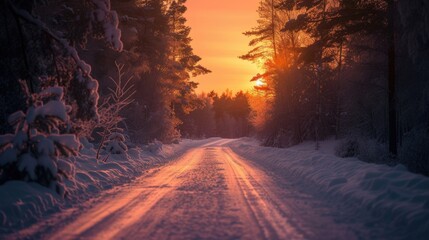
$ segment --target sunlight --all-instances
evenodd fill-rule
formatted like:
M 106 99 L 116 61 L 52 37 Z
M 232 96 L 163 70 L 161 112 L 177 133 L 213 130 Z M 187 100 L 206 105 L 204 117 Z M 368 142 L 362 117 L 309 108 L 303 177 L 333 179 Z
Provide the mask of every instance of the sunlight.
M 266 84 L 262 78 L 259 79 L 255 81 L 255 86 L 257 87 L 261 87 L 265 85 L 266 85 Z

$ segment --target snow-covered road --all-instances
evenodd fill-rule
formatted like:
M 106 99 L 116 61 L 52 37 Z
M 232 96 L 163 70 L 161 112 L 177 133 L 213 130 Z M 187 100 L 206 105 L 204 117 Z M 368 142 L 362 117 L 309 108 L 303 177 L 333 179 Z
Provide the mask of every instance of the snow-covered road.
M 390 233 L 389 226 L 382 223 L 375 223 L 371 213 L 362 211 L 333 198 L 321 197 L 320 193 L 314 194 L 308 190 L 299 189 L 300 185 L 253 163 L 237 155 L 226 145 L 232 140 L 218 139 L 200 146 L 192 148 L 183 155 L 165 166 L 155 169 L 127 185 L 112 189 L 98 198 L 76 209 L 55 214 L 46 220 L 12 235 L 17 238 L 68 239 L 349 239 L 380 239 L 395 238 Z

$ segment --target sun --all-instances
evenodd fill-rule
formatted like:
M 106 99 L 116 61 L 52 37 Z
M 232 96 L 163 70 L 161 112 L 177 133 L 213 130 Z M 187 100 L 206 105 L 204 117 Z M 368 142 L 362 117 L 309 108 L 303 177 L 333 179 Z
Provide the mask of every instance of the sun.
M 258 87 L 263 87 L 265 84 L 266 86 L 266 84 L 262 78 L 258 79 L 255 81 L 255 86 Z

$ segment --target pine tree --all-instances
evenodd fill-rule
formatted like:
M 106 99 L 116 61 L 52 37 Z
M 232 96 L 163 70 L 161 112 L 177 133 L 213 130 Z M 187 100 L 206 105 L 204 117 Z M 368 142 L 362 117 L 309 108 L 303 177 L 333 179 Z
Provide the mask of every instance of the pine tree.
M 197 84 L 189 79 L 193 76 L 208 73 L 207 69 L 199 65 L 200 57 L 194 54 L 191 46 L 190 29 L 186 24 L 185 11 L 186 13 L 185 1 L 161 1 L 149 0 L 144 2 L 130 1 L 122 6 L 120 12 L 125 20 L 123 25 L 130 30 L 126 32 L 131 35 L 133 31 L 136 36 L 132 38 L 128 44 L 129 50 L 125 53 L 127 62 L 136 74 L 136 102 L 130 111 L 143 113 L 131 116 L 127 121 L 128 126 L 132 129 L 131 137 L 137 142 L 150 142 L 156 139 L 166 142 L 176 142 L 180 136 L 178 127 L 186 115 L 196 108 L 197 103 L 193 94 Z M 135 7 L 124 7 L 131 5 Z
M 64 87 L 65 102 L 74 107 L 70 113 L 73 123 L 79 120 L 84 121 L 97 118 L 98 86 L 98 81 L 91 76 L 92 67 L 79 56 L 79 50 L 86 45 L 89 38 L 104 39 L 111 48 L 121 51 L 123 46 L 120 40 L 121 33 L 118 28 L 118 20 L 116 12 L 111 10 L 109 0 L 97 0 L 63 1 L 58 2 L 11 1 L 2 1 L 5 18 L 0 20 L 4 22 L 7 37 L 0 45 L 5 46 L 11 45 L 12 51 L 8 52 L 4 61 L 0 62 L 1 68 L 6 70 L 0 73 L 10 84 L 18 85 L 18 79 L 26 79 L 31 94 L 40 91 L 44 84 L 39 80 L 46 77 L 59 86 Z M 74 131 L 80 131 L 76 125 Z M 13 27 L 11 19 L 15 19 Z
M 0 38 L 0 47 L 6 54 L 0 65 L 0 78 L 6 80 L 8 84 L 18 85 L 19 79 L 24 79 L 20 94 L 26 96 L 27 112 L 19 111 L 14 104 L 14 112 L 7 121 L 13 126 L 14 133 L 0 136 L 0 151 L 1 157 L 0 184 L 10 180 L 19 180 L 34 181 L 51 188 L 64 195 L 65 191 L 61 182 L 64 177 L 72 177 L 73 164 L 59 157 L 74 155 L 79 148 L 80 144 L 75 135 L 79 133 L 81 125 L 86 125 L 90 119 L 96 122 L 99 118 L 98 111 L 98 81 L 91 76 L 92 67 L 80 57 L 79 52 L 86 44 L 89 38 L 104 39 L 108 46 L 118 51 L 122 51 L 121 33 L 118 27 L 117 13 L 111 9 L 109 0 L 52 1 L 15 1 L 7 0 L 0 3 L 5 18 L 0 19 L 5 26 L 6 38 Z M 12 91 L 0 98 L 15 98 Z M 4 50 L 4 46 L 10 46 L 10 51 Z
M 68 157 L 75 154 L 80 147 L 80 144 L 75 135 L 61 133 L 62 129 L 66 128 L 69 120 L 68 112 L 70 112 L 71 107 L 66 105 L 63 99 L 64 93 L 62 87 L 48 87 L 42 90 L 42 92 L 31 94 L 25 82 L 22 83 L 28 98 L 28 108 L 26 112 L 19 111 L 10 115 L 8 121 L 15 129 L 14 134 L 0 135 L 0 185 L 11 180 L 21 180 L 35 182 L 52 189 L 64 197 L 66 190 L 62 182 L 64 178 L 73 177 L 73 164 L 67 160 L 59 158 L 62 156 Z

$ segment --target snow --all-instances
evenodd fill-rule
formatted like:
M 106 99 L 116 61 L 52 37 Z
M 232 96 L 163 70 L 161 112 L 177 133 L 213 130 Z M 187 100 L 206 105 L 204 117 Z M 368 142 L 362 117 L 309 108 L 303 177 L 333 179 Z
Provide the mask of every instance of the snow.
M 8 144 L 14 139 L 15 135 L 11 134 L 7 134 L 3 135 L 0 135 L 0 147 L 4 146 L 2 145 L 6 145 Z
M 124 135 L 118 132 L 115 132 L 111 134 L 110 135 L 108 138 L 110 140 L 117 140 L 123 142 L 125 141 L 125 139 Z
M 103 26 L 104 27 L 105 35 L 106 40 L 110 43 L 111 43 L 115 50 L 122 51 L 123 49 L 123 44 L 121 40 L 121 30 L 118 28 L 119 24 L 118 13 L 117 15 L 116 11 L 112 11 L 110 12 L 111 16 L 111 22 L 105 22 Z
M 94 119 L 98 121 L 99 117 L 98 112 L 98 107 L 97 109 L 99 99 L 100 97 L 98 93 L 98 91 L 99 85 L 97 80 L 95 79 L 90 75 L 84 75 L 83 71 L 78 70 L 80 71 L 76 71 L 75 76 L 78 81 L 82 83 L 86 83 L 86 86 L 88 90 L 90 90 L 89 102 L 91 106 L 91 109 L 94 114 Z
M 98 8 L 103 11 L 110 11 L 110 0 L 92 0 L 92 1 L 97 7 Z
M 19 111 L 9 116 L 9 123 L 13 126 L 22 119 L 26 117 L 27 123 L 31 124 L 39 117 L 45 117 L 49 116 L 58 118 L 65 122 L 68 120 L 68 114 L 70 107 L 65 105 L 65 103 L 61 100 L 64 96 L 64 92 L 62 87 L 48 87 L 39 93 L 39 96 L 43 98 L 54 96 L 56 98 L 44 104 L 41 103 L 36 106 L 32 106 L 28 108 L 26 116 L 22 111 Z
M 123 142 L 119 141 L 110 141 L 106 144 L 105 149 L 108 151 L 113 154 L 120 154 L 124 153 L 127 149 L 127 147 Z
M 119 20 L 117 12 L 111 10 L 110 0 L 92 0 L 96 7 L 96 8 L 93 12 L 94 17 L 94 21 L 101 23 L 104 29 L 104 34 L 106 41 L 112 45 L 115 50 L 119 51 L 123 51 L 123 44 L 121 40 L 121 30 L 118 28 L 119 24 Z
M 80 151 L 80 156 L 63 159 L 59 159 L 58 164 L 58 169 L 65 171 L 68 176 L 75 174 L 75 179 L 63 179 L 68 192 L 66 199 L 62 199 L 54 190 L 47 188 L 35 183 L 22 182 L 16 181 L 10 181 L 0 186 L 0 235 L 3 233 L 10 233 L 18 229 L 29 225 L 45 217 L 50 214 L 76 207 L 116 186 L 124 184 L 132 180 L 148 171 L 152 168 L 158 167 L 181 155 L 189 149 L 193 147 L 201 145 L 214 140 L 212 139 L 198 141 L 184 140 L 180 144 L 164 145 L 158 143 L 147 146 L 142 146 L 129 149 L 127 154 L 109 155 L 106 162 L 95 160 L 96 149 L 92 148 L 82 148 Z M 59 138 L 50 139 L 54 141 L 61 141 L 65 144 L 74 144 L 74 139 L 70 137 L 64 138 L 62 134 Z M 30 159 L 21 165 L 24 168 L 32 168 L 31 163 L 36 163 L 36 159 Z M 102 155 L 99 159 L 103 159 L 108 155 Z M 4 162 L 4 154 L 0 158 Z M 92 147 L 87 142 L 86 147 Z
M 67 147 L 70 149 L 79 149 L 81 144 L 80 143 L 74 134 L 59 134 L 61 135 L 56 134 L 52 134 L 47 137 L 54 142 L 59 143 L 59 144 Z
M 52 100 L 45 104 L 37 107 L 29 107 L 27 111 L 27 116 L 26 114 L 28 124 L 32 124 L 39 116 L 42 117 L 48 117 L 46 116 L 56 117 L 60 119 L 64 122 L 68 120 L 68 115 L 67 113 L 68 109 L 64 102 L 57 100 Z
M 332 199 L 339 199 L 355 209 L 363 209 L 373 213 L 375 218 L 384 223 L 388 223 L 414 230 L 407 233 L 410 239 L 424 239 L 429 230 L 429 178 L 411 173 L 400 164 L 394 167 L 366 163 L 354 158 L 339 158 L 334 155 L 335 147 L 339 142 L 334 140 L 320 142 L 319 150 L 315 150 L 315 142 L 307 142 L 290 148 L 284 149 L 261 147 L 257 141 L 249 138 L 244 138 L 226 143 L 235 153 L 263 168 L 282 176 L 286 179 L 294 179 L 293 184 L 300 189 L 310 189 L 317 198 Z M 10 233 L 27 226 L 53 213 L 64 211 L 73 208 L 77 208 L 82 204 L 103 194 L 140 176 L 145 176 L 150 170 L 161 166 L 171 160 L 176 159 L 190 149 L 198 146 L 205 148 L 205 143 L 214 143 L 215 138 L 200 141 L 184 140 L 179 144 L 165 145 L 157 141 L 150 144 L 129 149 L 126 154 L 109 155 L 106 162 L 95 160 L 96 151 L 90 143 L 85 142 L 84 147 L 80 150 L 81 156 L 58 160 L 58 169 L 65 171 L 67 176 L 75 175 L 75 179 L 64 179 L 64 183 L 69 192 L 66 199 L 62 199 L 52 190 L 33 183 L 12 181 L 0 186 L 0 233 Z M 104 159 L 108 155 L 104 155 L 99 159 Z
M 79 138 L 79 140 L 80 142 L 84 148 L 89 148 L 87 149 L 91 148 L 94 148 L 94 144 L 90 143 L 86 137 L 83 137 Z
M 58 169 L 57 165 L 55 161 L 52 161 L 52 157 L 48 155 L 42 155 L 38 157 L 37 162 L 39 166 L 43 167 L 48 170 L 48 172 L 55 176 L 59 177 L 61 175 L 58 175 L 58 171 L 62 169 Z
M 62 99 L 64 96 L 64 92 L 63 87 L 49 87 L 40 92 L 40 93 L 42 96 L 45 95 L 55 95 L 57 96 L 57 100 Z
M 35 171 L 38 161 L 29 153 L 23 153 L 18 162 L 18 168 L 22 173 L 25 170 L 30 177 L 30 180 L 36 180 L 37 178 Z
M 413 227 L 415 231 L 411 233 L 413 239 L 419 239 L 428 234 L 429 228 L 429 178 L 409 172 L 403 165 L 391 166 L 366 163 L 354 158 L 338 158 L 333 153 L 335 141 L 321 142 L 319 151 L 315 150 L 315 143 L 306 143 L 290 148 L 284 149 L 261 147 L 257 141 L 250 139 L 243 139 L 230 143 L 230 146 L 237 154 L 284 176 L 295 179 L 301 179 L 302 188 L 316 187 L 323 194 L 334 197 L 340 197 L 343 201 L 351 203 L 375 213 L 378 217 L 384 221 L 395 223 L 401 226 Z
M 18 153 L 18 150 L 9 146 L 1 153 L 0 154 L 0 165 L 3 166 L 4 166 L 15 161 L 16 161 L 16 157 Z
M 24 130 L 19 130 L 16 134 L 13 139 L 13 142 L 12 142 L 14 146 L 22 146 L 24 145 L 27 140 L 28 142 L 28 137 L 26 133 L 25 134 Z
M 42 106 L 36 108 L 34 117 L 37 118 L 37 116 L 43 116 L 41 117 L 52 116 L 57 117 L 63 121 L 67 121 L 67 109 L 64 103 L 65 102 L 55 100 L 54 101 L 50 101 Z M 29 123 L 31 123 L 35 120 L 33 119 L 32 118 L 33 121 L 29 121 Z
M 124 129 L 118 128 L 114 128 L 113 130 L 112 128 L 112 133 L 108 136 L 107 140 L 104 145 L 104 149 L 108 152 L 112 154 L 121 154 L 125 153 L 128 149 L 127 145 L 125 143 L 126 139 L 124 135 L 122 134 L 123 130 Z
M 55 153 L 55 149 L 54 142 L 43 135 L 38 135 L 32 138 L 33 139 L 37 142 L 38 142 L 37 147 L 37 152 L 41 155 L 49 156 L 53 156 Z
M 18 123 L 23 119 L 25 118 L 25 116 L 24 112 L 20 111 L 18 111 L 14 113 L 10 115 L 9 115 L 8 119 L 8 123 L 12 126 L 14 126 Z
M 9 182 L 1 186 L 0 210 L 0 233 L 7 230 L 7 229 L 11 224 L 11 218 L 16 218 L 12 221 L 17 222 L 32 219 L 36 216 L 41 216 L 59 209 L 61 198 L 57 195 L 52 193 L 53 191 L 36 183 L 30 183 L 19 181 L 9 181 Z

